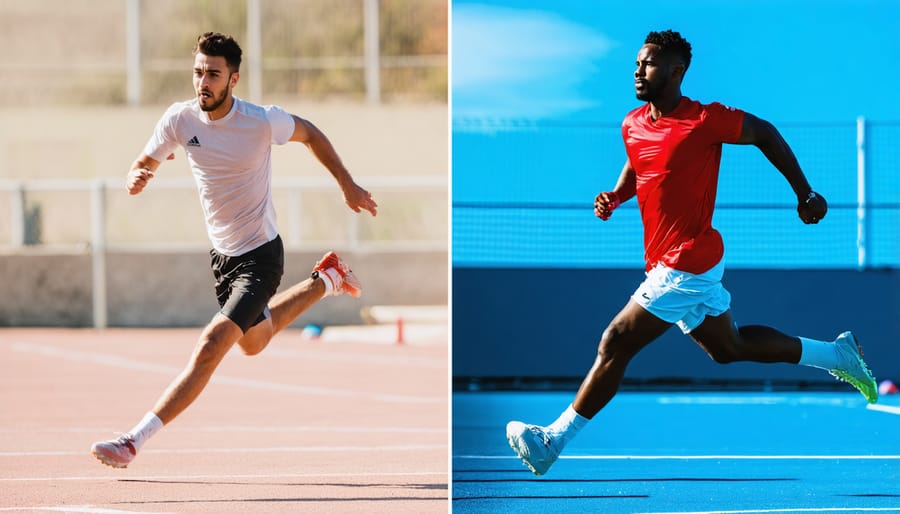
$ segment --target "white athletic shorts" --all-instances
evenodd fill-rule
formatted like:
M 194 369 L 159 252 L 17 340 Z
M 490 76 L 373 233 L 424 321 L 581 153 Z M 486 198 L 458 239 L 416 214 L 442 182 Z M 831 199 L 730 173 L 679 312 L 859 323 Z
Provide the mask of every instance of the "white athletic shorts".
M 724 287 L 721 282 L 724 271 L 724 259 L 703 274 L 694 274 L 673 269 L 660 263 L 645 274 L 646 278 L 632 295 L 633 300 L 652 314 L 667 322 L 677 324 L 684 334 L 688 334 L 703 322 L 706 316 L 719 316 L 730 308 L 731 295 Z

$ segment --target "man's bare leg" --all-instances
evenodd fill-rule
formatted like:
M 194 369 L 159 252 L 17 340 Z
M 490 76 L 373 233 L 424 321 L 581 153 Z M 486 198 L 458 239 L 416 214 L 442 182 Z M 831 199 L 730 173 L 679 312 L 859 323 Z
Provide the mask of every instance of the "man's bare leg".
M 92 453 L 103 463 L 116 467 L 126 467 L 146 439 L 175 418 L 196 399 L 205 387 L 218 365 L 234 344 L 238 342 L 245 354 L 256 355 L 265 348 L 275 333 L 279 332 L 324 296 L 347 294 L 358 298 L 361 292 L 361 285 L 347 265 L 333 252 L 328 252 L 314 267 L 314 278 L 306 279 L 272 298 L 269 303 L 269 316 L 243 334 L 239 326 L 222 314 L 217 314 L 204 330 L 187 366 L 172 382 L 157 402 L 153 410 L 146 415 L 136 427 L 115 441 L 102 441 L 92 445 Z
M 255 355 L 264 350 L 274 335 L 281 331 L 308 309 L 324 297 L 326 289 L 322 278 L 316 279 L 309 278 L 274 296 L 269 303 L 270 318 L 254 326 L 237 341 L 245 355 Z
M 800 360 L 801 352 L 801 343 L 799 338 L 787 335 L 773 328 L 759 325 L 737 328 L 729 310 L 718 316 L 707 316 L 703 322 L 690 333 L 691 338 L 717 363 L 728 363 L 740 361 L 749 361 L 765 363 L 783 362 L 796 364 Z
M 568 441 L 615 396 L 622 381 L 628 364 L 637 353 L 667 330 L 672 325 L 651 314 L 633 300 L 629 300 L 625 307 L 617 314 L 602 335 L 595 361 L 582 383 L 571 405 L 549 426 L 530 425 L 517 421 L 508 422 L 506 431 L 509 444 L 529 468 L 537 475 L 545 473 L 556 460 Z
M 876 382 L 862 356 L 861 349 L 851 332 L 844 332 L 833 341 L 824 341 L 788 335 L 768 326 L 754 325 L 735 327 L 730 310 L 718 316 L 707 316 L 702 324 L 692 331 L 690 335 L 707 353 L 716 362 L 724 364 L 741 361 L 768 363 L 780 362 L 795 364 L 823 369 L 835 377 L 852 385 L 871 403 L 875 403 L 878 398 Z
M 646 346 L 664 333 L 672 325 L 655 316 L 630 299 L 625 307 L 615 317 L 604 332 L 598 347 L 598 353 L 594 363 L 584 379 L 573 401 L 573 409 L 583 417 L 591 419 L 615 396 L 622 381 L 628 364 L 633 357 Z
M 100 461 L 113 467 L 122 468 L 127 466 L 147 439 L 177 416 L 196 399 L 209 381 L 215 369 L 234 344 L 242 335 L 240 327 L 222 314 L 217 314 L 204 329 L 187 366 L 171 383 L 158 400 L 152 411 L 148 413 L 134 429 L 113 441 L 102 441 L 92 445 L 92 453 Z
M 222 314 L 216 314 L 213 319 L 204 329 L 186 368 L 175 378 L 154 406 L 153 411 L 167 425 L 196 399 L 208 383 L 217 366 L 242 334 L 240 327 Z

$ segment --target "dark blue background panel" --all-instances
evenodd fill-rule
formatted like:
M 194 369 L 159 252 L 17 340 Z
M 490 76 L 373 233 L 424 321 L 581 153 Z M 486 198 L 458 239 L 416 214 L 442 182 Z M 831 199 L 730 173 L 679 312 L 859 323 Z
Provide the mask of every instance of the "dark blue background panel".
M 452 280 L 453 376 L 457 378 L 582 378 L 592 364 L 600 337 L 610 319 L 621 309 L 644 276 L 641 269 L 511 269 L 454 267 Z M 739 325 L 756 324 L 769 325 L 789 334 L 831 341 L 841 331 L 852 330 L 864 348 L 866 359 L 878 379 L 900 380 L 900 270 L 848 271 L 844 270 L 726 270 L 724 284 L 732 294 L 732 314 Z M 742 363 L 718 365 L 675 326 L 633 359 L 625 379 L 647 379 L 831 381 L 830 375 L 820 370 L 785 364 Z

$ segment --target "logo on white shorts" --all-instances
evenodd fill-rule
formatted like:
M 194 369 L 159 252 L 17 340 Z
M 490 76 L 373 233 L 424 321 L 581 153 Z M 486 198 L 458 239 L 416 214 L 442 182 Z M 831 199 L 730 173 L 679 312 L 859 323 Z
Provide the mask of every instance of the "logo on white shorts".
M 193 136 L 186 144 L 187 146 L 200 147 L 201 145 L 197 137 Z

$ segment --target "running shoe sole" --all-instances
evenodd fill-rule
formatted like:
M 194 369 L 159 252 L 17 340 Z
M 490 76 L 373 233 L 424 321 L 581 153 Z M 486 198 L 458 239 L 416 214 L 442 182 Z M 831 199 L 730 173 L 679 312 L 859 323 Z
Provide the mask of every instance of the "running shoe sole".
M 841 339 L 848 340 L 853 347 L 843 349 L 852 353 L 856 363 L 864 377 L 863 381 L 849 371 L 842 369 L 835 369 L 829 370 L 829 373 L 838 379 L 843 381 L 851 385 L 859 391 L 866 399 L 868 403 L 876 403 L 878 399 L 878 393 L 876 381 L 862 357 L 862 347 L 851 332 L 845 332 L 839 336 L 835 344 L 842 344 Z

